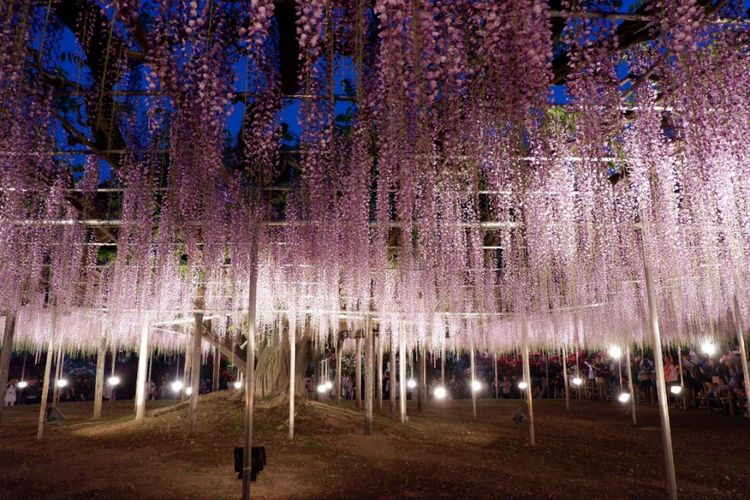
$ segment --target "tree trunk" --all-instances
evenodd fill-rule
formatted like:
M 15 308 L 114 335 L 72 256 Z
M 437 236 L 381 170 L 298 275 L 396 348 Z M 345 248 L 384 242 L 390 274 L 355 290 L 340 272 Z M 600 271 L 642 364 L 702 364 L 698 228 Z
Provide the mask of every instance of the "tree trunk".
M 290 351 L 288 342 L 275 340 L 257 345 L 257 362 L 255 370 L 255 396 L 256 406 L 263 406 L 267 407 L 288 404 L 289 398 L 288 394 L 290 378 Z M 312 344 L 309 339 L 296 340 L 295 387 L 295 398 L 303 401 L 307 400 L 307 392 L 305 382 L 305 373 L 309 365 L 313 360 Z

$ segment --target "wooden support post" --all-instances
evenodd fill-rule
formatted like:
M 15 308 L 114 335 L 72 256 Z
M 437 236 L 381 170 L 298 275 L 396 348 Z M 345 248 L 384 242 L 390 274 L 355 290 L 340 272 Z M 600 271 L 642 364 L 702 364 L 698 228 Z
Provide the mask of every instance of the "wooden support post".
M 194 313 L 194 325 L 192 339 L 192 360 L 190 384 L 191 390 L 190 399 L 188 407 L 188 431 L 191 435 L 197 432 L 198 403 L 200 394 L 201 347 L 203 335 L 203 313 Z M 201 303 L 200 307 L 203 307 Z
M 364 432 L 367 436 L 373 432 L 373 378 L 374 372 L 373 361 L 374 352 L 372 327 L 369 315 L 365 318 L 365 391 L 364 397 L 365 413 Z
M 290 353 L 290 363 L 289 402 L 289 438 L 291 441 L 294 437 L 295 409 L 296 358 L 296 324 L 290 327 L 288 332 Z
M 381 412 L 383 409 L 383 354 L 384 354 L 383 350 L 384 348 L 382 338 L 382 333 L 379 328 L 377 339 L 378 352 L 377 361 L 377 388 L 378 408 Z
M 628 388 L 630 395 L 631 407 L 632 421 L 633 425 L 637 425 L 636 408 L 637 401 L 635 397 L 635 393 L 633 381 L 633 372 L 631 364 L 630 347 L 629 343 L 626 347 L 626 359 L 628 374 Z
M 358 408 L 362 408 L 363 397 L 362 396 L 362 379 L 361 336 L 357 333 L 355 343 L 355 375 L 356 379 L 355 384 L 356 400 Z
M 51 368 L 52 358 L 54 355 L 54 339 L 56 331 L 57 311 L 53 310 L 51 314 L 51 321 L 48 347 L 45 364 L 45 371 L 44 375 L 38 424 L 36 440 L 42 440 L 46 418 L 47 399 L 48 399 L 51 374 Z
M 146 385 L 148 349 L 148 339 L 150 331 L 150 321 L 144 317 L 141 329 L 139 354 L 138 361 L 138 367 L 136 385 L 136 408 L 135 421 L 142 421 L 145 416 L 146 396 Z
M 15 332 L 16 316 L 14 312 L 8 312 L 5 317 L 5 323 L 3 336 L 2 351 L 0 351 L 0 393 L 4 396 L 9 377 L 9 370 L 14 340 Z M 0 404 L 0 422 L 2 421 L 2 417 L 4 404 Z
M 251 253 L 250 271 L 248 293 L 248 311 L 246 357 L 245 388 L 245 418 L 244 429 L 245 433 L 243 461 L 242 490 L 242 500 L 249 500 L 251 492 L 252 446 L 254 387 L 255 355 L 255 343 L 257 292 L 257 243 L 253 241 Z
M 523 339 L 524 343 L 523 348 L 523 377 L 526 384 L 526 395 L 529 417 L 530 446 L 535 446 L 535 435 L 532 386 L 531 380 L 529 358 L 528 333 L 528 327 L 524 322 Z
M 668 408 L 668 400 L 665 377 L 657 307 L 649 268 L 647 262 L 646 252 L 644 247 L 643 262 L 649 313 L 649 322 L 652 336 L 655 368 L 657 377 L 657 388 L 665 464 L 667 475 L 667 485 L 670 499 L 675 500 L 677 496 L 677 485 L 671 435 L 671 429 Z
M 107 342 L 104 333 L 99 340 L 99 344 L 97 352 L 97 358 L 96 371 L 95 386 L 94 403 L 93 418 L 101 418 L 102 412 L 102 403 L 104 384 L 105 384 L 104 375 L 107 351 L 106 346 Z
M 745 416 L 750 418 L 750 371 L 748 365 L 748 359 L 745 341 L 744 338 L 744 325 L 738 303 L 736 294 L 733 298 L 733 304 L 735 327 L 739 349 L 742 369 L 743 370 L 746 399 L 747 404 Z

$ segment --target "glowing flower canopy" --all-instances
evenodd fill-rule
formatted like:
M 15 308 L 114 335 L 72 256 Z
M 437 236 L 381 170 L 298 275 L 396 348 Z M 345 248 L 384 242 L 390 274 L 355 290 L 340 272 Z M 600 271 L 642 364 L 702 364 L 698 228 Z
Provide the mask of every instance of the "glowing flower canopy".
M 544 1 L 376 1 L 373 8 L 345 0 L 299 2 L 296 18 L 298 74 L 286 79 L 279 8 L 270 2 L 201 1 L 176 3 L 102 2 L 88 31 L 52 2 L 48 8 L 24 9 L 25 1 L 0 6 L 0 18 L 12 20 L 0 36 L 0 101 L 0 310 L 19 312 L 17 343 L 43 349 L 52 331 L 53 314 L 65 349 L 94 351 L 102 335 L 115 345 L 135 348 L 142 323 L 151 323 L 155 349 L 184 351 L 188 327 L 171 328 L 174 321 L 189 321 L 197 311 L 211 317 L 212 334 L 238 336 L 246 322 L 250 271 L 257 267 L 259 335 L 280 335 L 284 324 L 307 325 L 303 330 L 324 344 L 331 331 L 362 325 L 368 314 L 393 341 L 404 335 L 408 347 L 516 349 L 526 337 L 532 346 L 587 345 L 601 347 L 646 341 L 643 259 L 654 274 L 665 343 L 724 337 L 733 297 L 747 297 L 750 188 L 747 182 L 750 108 L 748 34 L 744 24 L 714 22 L 736 15 L 732 5 L 713 13 L 690 0 L 665 0 L 649 19 L 651 39 L 643 44 L 621 35 L 621 25 L 605 16 L 586 16 L 576 9 L 553 13 Z M 49 16 L 56 16 L 77 39 L 71 51 L 83 58 L 93 45 L 112 61 L 108 71 L 89 56 L 87 72 L 69 73 L 54 43 L 36 44 L 42 32 L 50 40 L 68 36 Z M 298 139 L 290 147 L 277 120 L 289 87 L 301 95 Z M 564 82 L 568 98 L 563 106 L 548 100 L 550 85 Z M 69 158 L 60 153 L 58 128 L 77 149 Z M 625 55 L 632 78 L 624 93 L 618 73 Z M 232 132 L 226 116 L 240 117 L 240 130 Z M 22 72 L 29 58 L 40 62 L 40 69 Z M 70 107 L 87 110 L 88 120 L 74 117 Z M 57 68 L 61 80 L 47 78 Z

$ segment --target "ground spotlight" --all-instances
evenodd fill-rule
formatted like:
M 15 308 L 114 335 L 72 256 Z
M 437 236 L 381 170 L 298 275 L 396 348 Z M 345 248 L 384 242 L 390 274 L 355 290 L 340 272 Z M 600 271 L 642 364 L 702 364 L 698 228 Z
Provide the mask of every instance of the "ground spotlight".
M 183 386 L 182 382 L 179 380 L 174 380 L 170 385 L 171 388 L 173 392 L 179 392 L 182 390 Z
M 412 378 L 411 378 L 407 380 L 407 388 L 412 389 L 416 388 L 417 386 L 417 382 Z
M 670 387 L 670 391 L 673 395 L 677 395 L 681 394 L 682 390 L 682 386 L 680 385 L 674 385 Z
M 435 398 L 441 400 L 446 398 L 447 394 L 447 390 L 443 386 L 439 386 L 434 389 L 433 393 Z
M 624 404 L 629 402 L 631 397 L 629 393 L 625 392 L 623 392 L 618 395 L 618 401 Z
M 120 379 L 118 376 L 110 376 L 107 381 L 110 386 L 115 386 L 119 384 L 121 380 Z
M 67 386 L 68 385 L 68 381 L 65 379 L 60 379 L 56 381 L 56 386 L 60 388 L 63 388 Z

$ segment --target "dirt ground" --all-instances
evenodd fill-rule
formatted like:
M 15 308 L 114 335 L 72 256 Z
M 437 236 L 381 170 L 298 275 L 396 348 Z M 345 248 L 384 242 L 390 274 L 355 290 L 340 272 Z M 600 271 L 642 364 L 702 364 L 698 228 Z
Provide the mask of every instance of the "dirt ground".
M 266 446 L 268 465 L 251 488 L 254 497 L 263 498 L 663 498 L 665 477 L 657 408 L 639 406 L 639 426 L 633 427 L 621 405 L 575 400 L 567 413 L 562 401 L 535 401 L 537 447 L 528 447 L 528 426 L 513 424 L 512 418 L 522 401 L 479 400 L 479 421 L 472 421 L 470 400 L 442 404 L 431 402 L 420 415 L 410 401 L 410 421 L 404 426 L 381 413 L 376 416 L 374 435 L 364 436 L 362 415 L 350 404 L 309 403 L 298 406 L 295 441 L 287 441 L 287 407 L 255 410 L 255 444 Z M 91 403 L 67 403 L 60 406 L 67 418 L 65 425 L 49 427 L 42 443 L 34 441 L 38 407 L 18 407 L 7 410 L 0 431 L 0 499 L 57 498 L 239 498 L 242 488 L 233 471 L 233 447 L 241 445 L 243 416 L 241 404 L 221 393 L 201 398 L 198 434 L 187 435 L 185 408 L 148 418 L 141 426 L 132 421 L 132 400 L 105 404 L 105 419 L 90 421 Z M 672 426 L 679 491 L 684 498 L 750 498 L 750 420 L 702 412 L 672 411 Z M 169 404 L 157 401 L 150 408 Z

